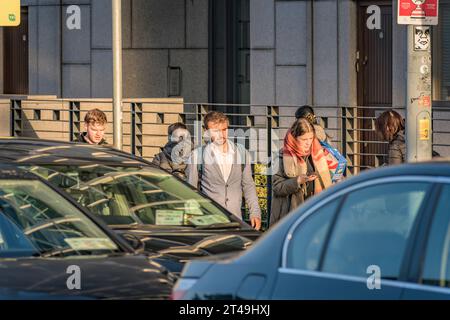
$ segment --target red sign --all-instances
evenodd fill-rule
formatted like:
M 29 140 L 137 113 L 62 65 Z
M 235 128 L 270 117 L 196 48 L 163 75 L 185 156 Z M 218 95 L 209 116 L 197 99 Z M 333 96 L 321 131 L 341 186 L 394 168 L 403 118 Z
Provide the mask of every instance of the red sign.
M 428 25 L 438 25 L 438 4 L 439 0 L 398 0 L 398 24 Z
M 421 107 L 426 108 L 430 108 L 431 106 L 431 97 L 429 96 L 424 96 L 419 99 L 419 103 L 418 104 L 419 108 Z

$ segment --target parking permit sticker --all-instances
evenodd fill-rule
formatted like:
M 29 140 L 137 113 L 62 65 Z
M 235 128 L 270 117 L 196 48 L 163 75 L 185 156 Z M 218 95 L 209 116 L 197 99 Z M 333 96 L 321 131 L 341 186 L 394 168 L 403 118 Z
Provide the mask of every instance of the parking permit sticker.
M 191 199 L 190 199 L 185 202 L 184 210 L 185 208 L 185 213 L 189 215 L 203 215 L 200 205 L 197 200 Z
M 419 120 L 419 140 L 430 140 L 430 120 L 426 118 Z
M 63 240 L 73 249 L 76 250 L 101 250 L 105 249 L 110 250 L 116 250 L 117 246 L 109 239 L 105 238 L 89 238 L 86 237 L 82 238 L 67 238 Z
M 195 225 L 207 225 L 219 223 L 225 223 L 230 222 L 224 217 L 213 215 L 203 215 L 205 216 L 197 217 L 192 217 L 189 221 Z
M 158 225 L 183 225 L 183 217 L 184 213 L 183 211 L 173 210 L 156 210 L 156 219 L 155 224 Z

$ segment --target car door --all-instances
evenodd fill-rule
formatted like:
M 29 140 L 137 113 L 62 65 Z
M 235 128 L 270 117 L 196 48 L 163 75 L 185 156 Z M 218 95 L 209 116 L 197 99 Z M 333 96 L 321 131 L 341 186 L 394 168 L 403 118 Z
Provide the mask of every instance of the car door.
M 450 299 L 450 183 L 441 185 L 439 197 L 434 214 L 430 215 L 432 219 L 430 228 L 427 228 L 426 233 L 425 251 L 418 257 L 419 269 L 419 276 L 416 283 L 408 285 L 404 290 L 402 298 L 407 300 L 416 299 Z
M 402 290 L 400 282 L 404 273 L 404 257 L 408 256 L 409 245 L 415 234 L 416 226 L 422 217 L 427 197 L 431 191 L 431 184 L 425 181 L 417 181 L 405 178 L 399 179 L 390 178 L 386 180 L 371 181 L 350 187 L 338 195 L 334 195 L 335 199 L 308 215 L 304 215 L 301 222 L 292 228 L 286 240 L 281 267 L 278 272 L 278 276 L 273 294 L 273 299 L 400 299 Z

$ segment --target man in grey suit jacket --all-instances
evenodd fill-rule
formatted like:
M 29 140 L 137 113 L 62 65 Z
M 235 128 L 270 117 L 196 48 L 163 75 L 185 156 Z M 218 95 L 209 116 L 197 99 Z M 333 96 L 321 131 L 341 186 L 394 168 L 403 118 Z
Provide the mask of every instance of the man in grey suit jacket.
M 243 194 L 250 211 L 250 219 L 252 227 L 259 230 L 261 226 L 261 213 L 256 192 L 256 188 L 252 176 L 249 153 L 242 147 L 235 144 L 228 140 L 228 128 L 229 122 L 227 117 L 223 113 L 214 111 L 207 114 L 204 119 L 204 124 L 211 142 L 204 147 L 199 148 L 194 151 L 188 163 L 186 170 L 187 181 L 195 187 L 199 187 L 203 192 L 242 220 L 242 196 Z

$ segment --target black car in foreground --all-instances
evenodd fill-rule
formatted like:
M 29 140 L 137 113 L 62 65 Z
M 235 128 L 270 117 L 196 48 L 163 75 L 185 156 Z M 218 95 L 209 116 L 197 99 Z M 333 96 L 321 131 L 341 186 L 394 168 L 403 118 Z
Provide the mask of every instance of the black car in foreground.
M 19 169 L 15 166 L 0 164 L 0 300 L 50 299 L 168 299 L 175 278 L 162 266 L 145 255 L 136 254 L 127 242 L 111 231 L 100 221 L 70 198 L 34 175 Z
M 173 299 L 401 299 L 450 299 L 450 162 L 430 163 L 414 164 L 371 170 L 334 186 L 307 202 L 300 208 L 286 217 L 264 235 L 247 251 L 237 256 L 218 258 L 207 261 L 192 261 L 186 265 L 174 289 Z
M 0 160 L 18 164 L 22 169 L 39 176 L 58 188 L 70 194 L 77 202 L 85 207 L 115 230 L 130 240 L 137 237 L 144 243 L 146 251 L 154 254 L 154 258 L 163 257 L 162 261 L 172 272 L 180 272 L 185 261 L 194 258 L 244 250 L 250 246 L 260 233 L 190 186 L 177 178 L 139 158 L 112 148 L 70 143 L 30 139 L 0 138 Z

